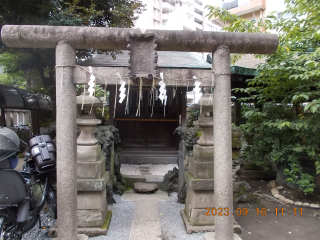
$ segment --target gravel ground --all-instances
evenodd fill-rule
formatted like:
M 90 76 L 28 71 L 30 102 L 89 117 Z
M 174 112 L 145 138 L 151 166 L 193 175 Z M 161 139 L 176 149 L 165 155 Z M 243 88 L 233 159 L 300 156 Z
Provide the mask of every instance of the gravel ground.
M 174 167 L 178 168 L 177 164 L 163 164 L 155 165 L 149 164 L 135 165 L 125 164 L 121 164 L 121 173 L 125 175 L 143 175 L 143 173 L 141 173 L 141 169 L 145 168 L 149 168 L 148 169 L 152 175 L 164 175 L 169 172 L 168 171 L 173 169 Z
M 108 205 L 109 210 L 113 211 L 112 212 L 112 216 L 109 228 L 106 236 L 103 236 L 93 237 L 89 239 L 96 240 L 105 240 L 103 239 L 112 240 L 129 240 L 131 226 L 134 216 L 135 206 L 135 202 L 123 201 L 121 201 L 121 196 L 117 195 L 114 195 L 114 200 L 115 198 L 116 203 L 112 205 Z
M 39 229 L 39 223 L 37 223 L 34 228 L 30 231 L 24 234 L 22 239 L 25 240 L 34 240 L 51 239 L 47 237 L 48 229 Z M 43 210 L 40 214 L 42 227 L 43 226 L 53 226 L 56 220 L 51 218 L 50 214 L 48 212 L 44 211 Z
M 180 210 L 184 208 L 184 204 L 177 203 L 177 193 L 171 193 L 169 197 L 169 201 L 158 201 L 158 209 L 160 216 L 161 223 L 162 239 L 165 240 L 200 240 L 204 239 L 204 233 L 199 233 L 187 234 L 182 218 L 180 214 Z
M 158 211 L 160 215 L 162 238 L 164 240 L 204 240 L 203 233 L 187 234 L 184 225 L 183 221 L 180 215 L 180 210 L 184 208 L 184 204 L 177 203 L 177 193 L 172 193 L 169 197 L 169 201 L 158 201 Z M 135 202 L 127 201 L 121 201 L 121 196 L 117 195 L 113 195 L 116 203 L 112 205 L 108 205 L 108 209 L 112 211 L 112 216 L 110 225 L 106 236 L 91 237 L 90 240 L 129 240 L 131 225 L 134 218 Z M 39 240 L 48 239 L 47 234 L 48 230 L 40 230 L 38 224 L 32 230 L 23 236 L 23 240 Z M 42 225 L 52 226 L 55 222 L 47 212 L 43 211 L 41 214 Z

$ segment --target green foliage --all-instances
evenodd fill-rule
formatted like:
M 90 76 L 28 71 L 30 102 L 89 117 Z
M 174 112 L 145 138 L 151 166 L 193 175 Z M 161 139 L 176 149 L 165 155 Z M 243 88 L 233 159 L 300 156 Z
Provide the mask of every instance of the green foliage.
M 191 109 L 193 110 L 188 111 L 187 117 L 187 121 L 186 124 L 188 128 L 192 127 L 194 126 L 193 122 L 198 120 L 199 114 L 199 110 Z
M 49 118 L 45 119 L 41 119 L 39 122 L 40 127 L 49 128 L 50 126 L 54 121 L 52 118 Z
M 193 145 L 195 145 L 200 137 L 198 132 L 197 131 L 194 127 L 187 128 L 183 127 L 177 127 L 173 133 L 174 134 L 179 134 L 181 139 L 184 140 L 184 143 L 186 147 L 188 150 L 192 150 L 193 149 Z
M 305 160 L 314 160 L 317 167 L 317 171 L 319 174 L 320 166 L 319 158 L 320 156 L 320 145 L 319 147 L 320 138 L 318 132 L 320 128 L 320 113 L 305 113 L 301 114 L 297 117 L 294 111 L 295 106 L 289 107 L 283 104 L 269 103 L 264 105 L 262 109 L 252 108 L 247 110 L 245 114 L 248 121 L 240 126 L 249 145 L 244 153 L 244 159 L 252 161 L 263 168 L 267 169 L 270 161 L 275 162 L 286 162 L 288 167 L 284 172 L 287 176 L 287 181 L 298 184 L 299 188 L 306 193 L 311 193 L 315 187 L 313 176 L 303 172 L 302 165 Z
M 249 145 L 243 156 L 253 161 L 257 164 L 266 168 L 270 161 L 287 163 L 288 168 L 284 172 L 287 176 L 287 181 L 298 184 L 299 188 L 306 193 L 312 193 L 314 188 L 314 178 L 303 170 L 303 162 L 307 160 L 315 160 L 316 173 L 320 173 L 320 164 L 319 160 L 320 154 L 320 137 L 318 133 L 320 126 L 320 86 L 319 82 L 320 74 L 319 62 L 320 58 L 320 14 L 320 0 L 310 0 L 307 5 L 304 0 L 285 0 L 287 11 L 292 13 L 292 18 L 284 19 L 277 19 L 273 14 L 257 21 L 244 20 L 222 9 L 206 6 L 210 11 L 208 16 L 220 18 L 227 26 L 223 30 L 234 32 L 277 32 L 279 36 L 279 45 L 277 51 L 273 54 L 268 56 L 256 55 L 257 58 L 265 58 L 266 62 L 258 66 L 259 74 L 253 79 L 247 80 L 248 88 L 233 90 L 247 95 L 238 101 L 253 103 L 255 107 L 249 107 L 243 112 L 247 122 L 241 126 Z M 234 55 L 233 61 L 239 59 L 241 55 Z
M 135 14 L 139 14 L 144 10 L 144 6 L 140 0 L 113 0 L 109 1 L 99 0 L 16 0 L 0 0 L 0 30 L 4 24 L 27 25 L 81 26 L 100 27 L 125 27 L 130 28 L 134 26 L 134 22 L 137 17 Z M 7 84 L 26 88 L 29 90 L 37 90 L 46 91 L 50 96 L 55 107 L 55 49 L 25 49 L 9 48 L 5 47 L 0 38 L 0 65 L 4 66 L 4 73 L 0 77 L 0 81 Z M 77 60 L 81 59 L 90 58 L 95 49 L 87 49 L 83 50 L 77 50 Z M 102 53 L 114 56 L 121 52 L 112 50 L 107 50 Z M 97 50 L 98 54 L 102 52 Z

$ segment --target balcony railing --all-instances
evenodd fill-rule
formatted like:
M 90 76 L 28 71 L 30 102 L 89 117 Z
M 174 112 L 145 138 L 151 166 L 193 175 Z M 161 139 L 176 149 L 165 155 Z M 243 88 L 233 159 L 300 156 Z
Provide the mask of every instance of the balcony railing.
M 175 7 L 171 4 L 167 2 L 163 2 L 162 5 L 162 11 L 165 12 L 170 12 L 174 11 Z
M 226 3 L 223 4 L 222 7 L 230 11 L 230 13 L 240 16 L 257 11 L 262 10 L 260 9 L 265 9 L 265 0 L 234 0 L 234 1 Z
M 238 0 L 235 0 L 235 1 L 224 3 L 222 4 L 222 8 L 226 10 L 228 10 L 238 7 Z

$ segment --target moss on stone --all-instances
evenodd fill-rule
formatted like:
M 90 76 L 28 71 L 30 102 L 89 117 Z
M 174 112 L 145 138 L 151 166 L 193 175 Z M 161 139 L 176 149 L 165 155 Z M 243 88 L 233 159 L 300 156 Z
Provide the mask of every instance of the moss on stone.
M 107 213 L 106 218 L 103 225 L 102 225 L 101 229 L 108 229 L 111 219 L 112 215 L 112 211 L 109 210 Z
M 241 147 L 241 140 L 242 136 L 241 131 L 238 127 L 234 126 L 232 128 L 232 148 L 236 148 L 240 149 Z
M 239 158 L 240 154 L 241 153 L 237 150 L 233 150 L 232 153 L 232 159 L 233 161 L 238 158 Z
M 246 196 L 246 197 L 245 201 L 243 200 L 245 199 L 240 199 L 245 202 L 251 202 L 251 201 L 256 203 L 258 206 L 262 206 L 262 204 L 260 200 L 257 196 L 253 194 L 248 192 L 246 188 L 246 186 L 242 186 L 241 188 L 240 186 L 239 192 L 233 194 L 233 199 L 234 201 L 238 198 L 242 196 Z

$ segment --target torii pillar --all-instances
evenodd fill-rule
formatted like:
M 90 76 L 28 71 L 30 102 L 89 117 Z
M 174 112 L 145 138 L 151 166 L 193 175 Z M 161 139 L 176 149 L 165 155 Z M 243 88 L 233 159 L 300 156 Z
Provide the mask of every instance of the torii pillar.
M 79 80 L 74 78 L 75 72 L 75 49 L 106 49 L 123 50 L 127 49 L 127 34 L 136 35 L 142 34 L 139 29 L 128 29 L 97 27 L 80 27 L 17 25 L 6 25 L 2 27 L 1 35 L 3 43 L 8 47 L 31 48 L 56 48 L 56 57 L 57 71 L 56 75 L 57 103 L 57 162 L 58 182 L 57 186 L 58 204 L 58 239 L 77 239 L 77 218 L 76 199 L 77 193 L 76 170 L 76 97 L 75 84 L 87 84 L 88 79 Z M 230 53 L 272 54 L 276 51 L 278 44 L 278 37 L 274 34 L 243 33 L 184 31 L 158 30 L 147 30 L 144 34 L 154 34 L 157 39 L 157 51 L 213 52 L 213 65 L 216 72 L 215 85 L 213 100 L 214 150 L 214 186 L 216 207 L 228 208 L 231 214 L 233 209 L 232 190 L 231 123 L 231 96 Z M 215 221 L 215 240 L 233 240 L 233 229 L 232 214 L 227 216 L 216 216 Z M 104 78 L 96 78 L 96 84 L 104 85 Z M 211 79 L 206 79 L 207 84 L 201 86 L 210 86 Z M 117 83 L 110 80 L 107 85 L 113 85 Z M 167 86 L 176 84 L 172 82 L 166 82 Z M 187 82 L 178 85 L 187 87 Z

